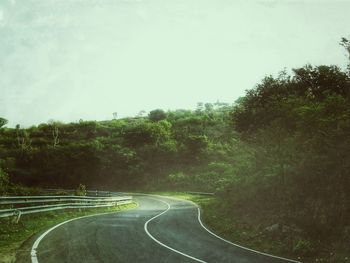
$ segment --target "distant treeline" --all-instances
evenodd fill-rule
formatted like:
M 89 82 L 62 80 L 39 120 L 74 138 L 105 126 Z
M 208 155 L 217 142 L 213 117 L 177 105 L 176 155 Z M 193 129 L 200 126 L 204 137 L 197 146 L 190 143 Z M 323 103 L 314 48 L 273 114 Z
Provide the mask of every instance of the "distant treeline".
M 230 113 L 232 106 L 222 103 L 208 104 L 199 104 L 196 111 L 182 110 L 165 112 L 161 110 L 154 110 L 146 117 L 138 117 L 99 122 L 95 121 L 83 121 L 66 124 L 53 121 L 26 129 L 21 129 L 18 125 L 16 129 L 4 128 L 0 130 L 0 155 L 2 167 L 10 176 L 10 181 L 30 186 L 53 187 L 74 187 L 82 183 L 91 188 L 123 189 L 138 188 L 148 185 L 159 184 L 166 180 L 170 179 L 182 172 L 192 170 L 220 157 L 216 156 L 217 147 L 222 148 L 225 143 L 233 138 L 233 131 L 230 121 Z M 205 184 L 194 187 L 200 190 Z
M 25 129 L 19 128 L 0 128 L 0 149 L 1 167 L 0 186 L 3 194 L 9 191 L 11 183 L 29 186 L 72 188 L 82 183 L 88 187 L 112 190 L 134 189 L 210 191 L 216 192 L 226 205 L 228 210 L 261 217 L 273 215 L 276 221 L 298 226 L 309 238 L 318 242 L 332 238 L 341 239 L 350 219 L 350 73 L 335 66 L 306 66 L 295 70 L 291 75 L 283 72 L 276 77 L 269 76 L 232 105 L 220 103 L 199 103 L 196 110 L 180 110 L 172 111 L 154 110 L 146 117 L 126 118 L 100 122 L 92 121 L 65 124 L 58 122 L 52 122 Z

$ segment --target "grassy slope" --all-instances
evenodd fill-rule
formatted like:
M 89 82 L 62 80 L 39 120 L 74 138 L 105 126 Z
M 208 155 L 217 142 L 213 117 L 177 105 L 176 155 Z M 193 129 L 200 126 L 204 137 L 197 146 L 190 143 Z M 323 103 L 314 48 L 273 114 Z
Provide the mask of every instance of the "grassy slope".
M 83 216 L 109 212 L 117 212 L 123 210 L 134 208 L 136 204 L 128 204 L 126 205 L 122 205 L 111 208 L 100 208 L 81 210 L 71 210 L 47 212 L 38 214 L 24 215 L 21 219 L 18 224 L 13 223 L 11 218 L 5 218 L 0 220 L 0 263 L 7 263 L 14 262 L 16 253 L 24 242 L 32 236 L 41 231 L 69 219 Z
M 339 248 L 336 244 L 330 247 L 327 247 L 309 256 L 302 256 L 301 251 L 294 251 L 295 243 L 295 238 L 278 234 L 264 232 L 262 226 L 261 219 L 257 217 L 255 218 L 248 215 L 237 214 L 236 216 L 231 216 L 236 213 L 227 210 L 224 203 L 220 201 L 217 197 L 195 195 L 183 193 L 159 192 L 157 194 L 169 196 L 192 201 L 200 205 L 202 211 L 202 218 L 204 223 L 213 231 L 226 239 L 243 246 L 267 253 L 293 259 L 300 260 L 305 263 L 318 262 L 341 263 L 350 262 L 350 253 L 349 249 Z M 273 224 L 273 221 L 269 222 L 268 218 L 263 225 Z

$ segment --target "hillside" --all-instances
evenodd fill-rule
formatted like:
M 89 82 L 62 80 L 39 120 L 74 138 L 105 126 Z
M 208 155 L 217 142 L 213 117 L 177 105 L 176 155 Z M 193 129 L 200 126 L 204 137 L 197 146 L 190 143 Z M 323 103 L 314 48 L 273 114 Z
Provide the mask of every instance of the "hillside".
M 213 103 L 199 103 L 196 111 L 182 110 L 173 111 L 153 110 L 148 116 L 104 121 L 80 121 L 76 123 L 65 123 L 53 121 L 24 129 L 20 127 L 0 129 L 0 155 L 1 163 L 0 192 L 4 195 L 15 193 L 19 194 L 18 184 L 29 187 L 74 188 L 81 183 L 90 188 L 114 190 L 163 191 L 206 191 L 215 192 L 217 196 L 216 210 L 228 219 L 227 224 L 238 217 L 237 227 L 263 233 L 267 241 L 283 243 L 267 249 L 273 252 L 278 248 L 278 253 L 314 259 L 325 255 L 329 262 L 342 262 L 349 252 L 346 246 L 350 240 L 350 176 L 350 75 L 336 66 L 307 66 L 295 70 L 291 75 L 283 72 L 276 77 L 269 76 L 233 104 Z M 239 239 L 260 248 L 265 244 L 256 244 L 252 241 L 256 236 L 243 236 Z M 277 230 L 271 229 L 272 224 Z

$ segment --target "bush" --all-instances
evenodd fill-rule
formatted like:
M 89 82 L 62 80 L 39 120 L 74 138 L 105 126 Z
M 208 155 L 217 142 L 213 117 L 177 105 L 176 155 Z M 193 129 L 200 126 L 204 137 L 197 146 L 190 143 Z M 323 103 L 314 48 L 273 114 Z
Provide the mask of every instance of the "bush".
M 77 187 L 75 195 L 80 196 L 86 196 L 86 186 L 82 184 L 79 184 L 78 189 Z
M 294 244 L 293 251 L 294 253 L 299 255 L 301 256 L 305 256 L 310 255 L 315 252 L 315 250 L 311 242 L 307 240 L 299 239 L 295 245 Z

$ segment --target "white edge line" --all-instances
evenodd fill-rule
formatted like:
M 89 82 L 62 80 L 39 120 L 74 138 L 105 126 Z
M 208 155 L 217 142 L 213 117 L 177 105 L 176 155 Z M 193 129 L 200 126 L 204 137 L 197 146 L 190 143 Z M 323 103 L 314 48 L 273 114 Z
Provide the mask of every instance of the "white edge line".
M 210 230 L 202 223 L 201 219 L 201 215 L 200 208 L 197 204 L 192 201 L 178 198 L 174 197 L 165 196 L 159 195 L 155 195 L 147 194 L 137 193 L 137 195 L 145 195 L 157 197 L 171 199 L 186 202 L 190 203 L 196 206 L 198 210 L 198 220 L 202 228 L 203 228 L 209 233 L 219 239 L 227 243 L 245 250 L 256 253 L 262 255 L 278 259 L 280 259 L 295 263 L 303 263 L 300 261 L 298 261 L 282 257 L 277 256 L 270 254 L 258 251 L 239 245 L 225 239 L 219 236 Z
M 70 222 L 73 221 L 84 218 L 102 215 L 116 213 L 120 212 L 118 211 L 114 211 L 112 212 L 108 212 L 90 215 L 83 216 L 67 220 L 56 225 L 46 231 L 37 238 L 34 243 L 31 249 L 31 262 L 34 263 L 39 263 L 37 256 L 37 249 L 42 239 L 48 234 L 55 229 L 62 225 Z M 135 202 L 137 206 L 135 207 L 136 209 L 139 205 L 138 203 L 134 201 Z
M 240 248 L 246 250 L 259 254 L 266 256 L 284 260 L 291 262 L 298 263 L 302 263 L 302 262 L 290 259 L 277 256 L 262 252 L 258 251 L 236 244 L 221 237 L 211 231 L 207 228 L 205 226 L 202 222 L 201 219 L 201 215 L 200 208 L 196 204 L 198 211 L 198 220 L 201 226 L 208 232 L 212 235 L 221 240 L 232 245 Z
M 169 211 L 171 207 L 170 204 L 162 200 L 154 199 L 155 200 L 159 202 L 161 202 L 167 205 L 167 209 L 153 217 L 147 221 L 144 225 L 144 229 L 147 235 L 153 240 L 160 245 L 174 252 L 191 259 L 198 262 L 205 263 L 207 262 L 202 260 L 201 260 L 179 251 L 166 245 L 158 240 L 152 235 L 150 233 L 148 230 L 148 224 L 153 220 Z

